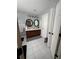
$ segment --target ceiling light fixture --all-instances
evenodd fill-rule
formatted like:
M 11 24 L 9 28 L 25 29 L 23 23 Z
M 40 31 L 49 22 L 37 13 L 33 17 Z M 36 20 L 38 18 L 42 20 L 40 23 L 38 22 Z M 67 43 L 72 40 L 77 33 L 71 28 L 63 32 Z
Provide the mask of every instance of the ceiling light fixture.
M 34 9 L 33 11 L 36 12 L 38 10 Z

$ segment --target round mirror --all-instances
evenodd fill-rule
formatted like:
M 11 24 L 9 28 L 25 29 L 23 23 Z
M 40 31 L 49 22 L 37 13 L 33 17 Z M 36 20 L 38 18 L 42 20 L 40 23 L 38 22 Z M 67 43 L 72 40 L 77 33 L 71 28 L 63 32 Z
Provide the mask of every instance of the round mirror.
M 35 19 L 34 22 L 35 27 L 38 27 L 39 25 L 39 20 L 37 19 Z
M 31 19 L 27 19 L 26 21 L 26 25 L 29 27 L 31 27 L 33 25 L 33 21 Z

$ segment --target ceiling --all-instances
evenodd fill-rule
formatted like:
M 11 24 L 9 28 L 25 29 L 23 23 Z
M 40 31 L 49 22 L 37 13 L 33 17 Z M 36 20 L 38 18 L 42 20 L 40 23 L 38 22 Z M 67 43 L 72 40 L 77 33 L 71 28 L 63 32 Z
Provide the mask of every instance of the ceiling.
M 30 15 L 39 15 L 43 13 L 47 10 L 51 8 L 52 7 L 53 7 L 57 4 L 58 0 L 17 0 L 17 11 L 20 12 L 26 13 Z

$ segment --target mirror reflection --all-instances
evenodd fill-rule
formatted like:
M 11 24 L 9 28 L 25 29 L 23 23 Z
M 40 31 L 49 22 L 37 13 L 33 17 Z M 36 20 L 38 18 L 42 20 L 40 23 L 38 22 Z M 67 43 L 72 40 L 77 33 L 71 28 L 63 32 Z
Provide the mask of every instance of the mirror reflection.
M 38 27 L 39 25 L 39 20 L 37 19 L 35 19 L 34 22 L 35 27 Z

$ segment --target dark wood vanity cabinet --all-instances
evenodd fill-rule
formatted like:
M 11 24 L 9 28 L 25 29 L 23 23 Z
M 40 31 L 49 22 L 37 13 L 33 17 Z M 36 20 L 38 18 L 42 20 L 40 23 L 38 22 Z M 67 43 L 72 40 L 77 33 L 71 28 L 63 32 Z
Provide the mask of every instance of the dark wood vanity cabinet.
M 26 37 L 29 38 L 37 36 L 40 36 L 41 34 L 41 30 L 33 30 L 29 31 L 26 31 Z

